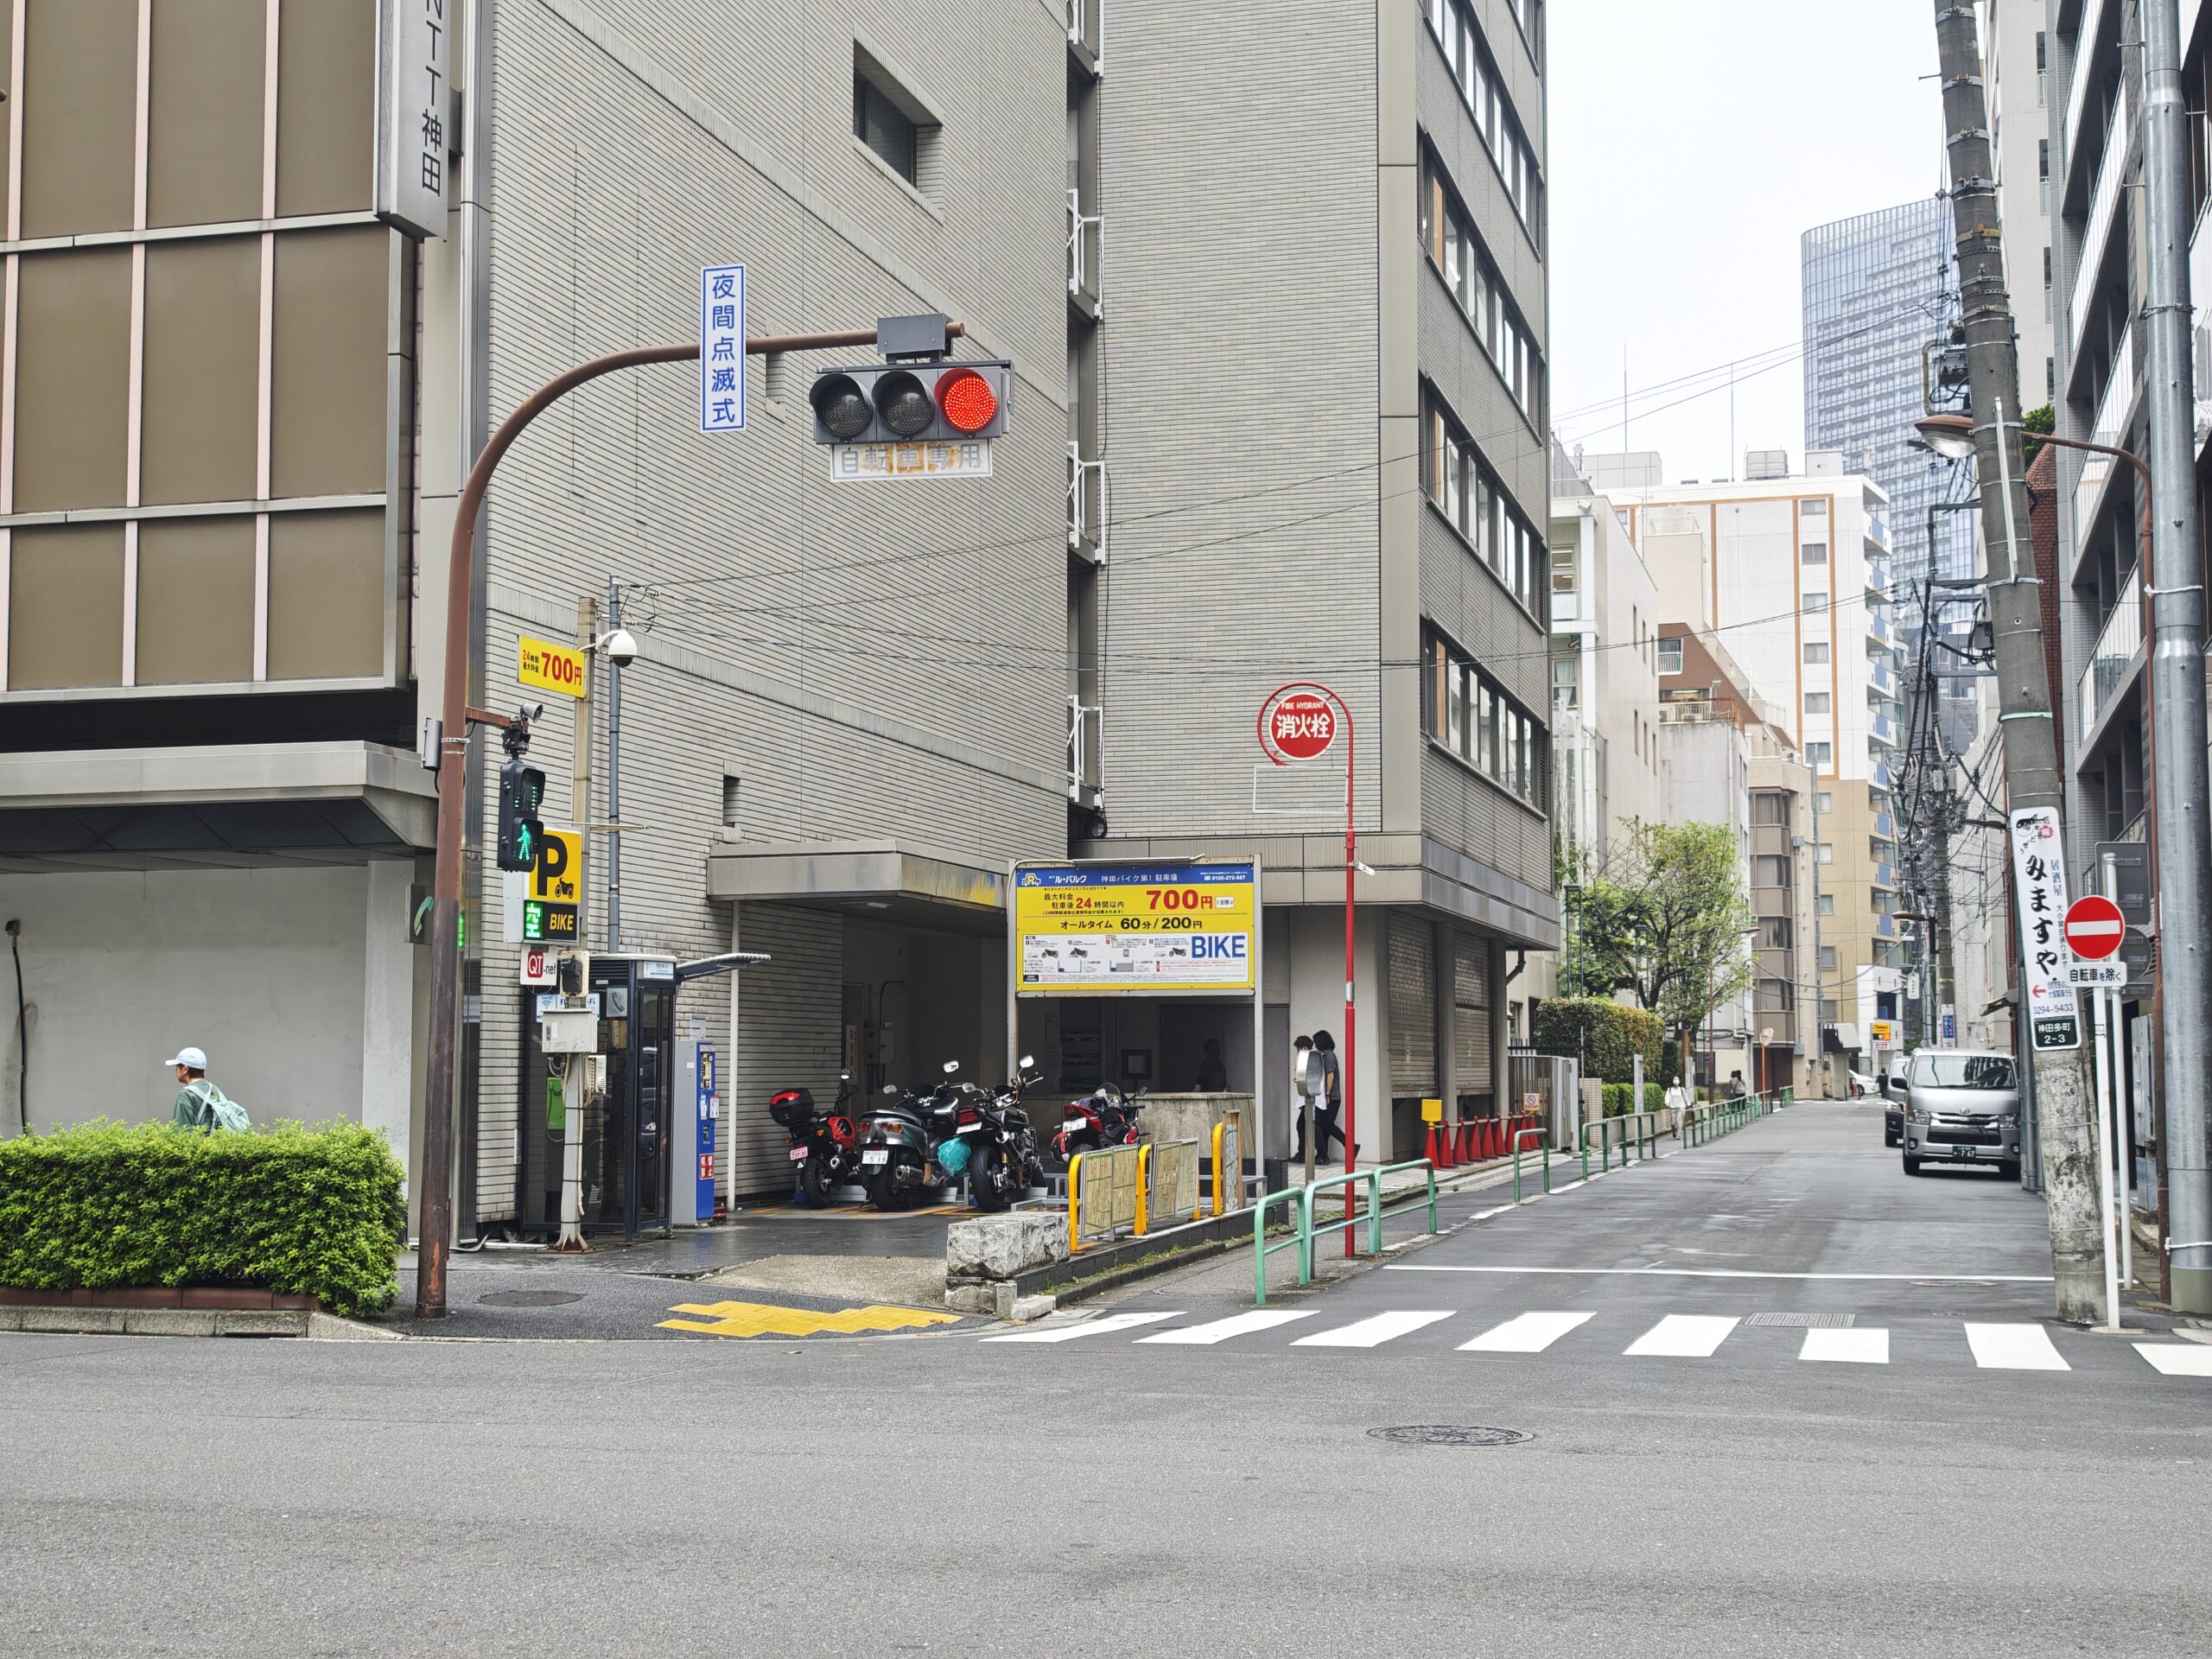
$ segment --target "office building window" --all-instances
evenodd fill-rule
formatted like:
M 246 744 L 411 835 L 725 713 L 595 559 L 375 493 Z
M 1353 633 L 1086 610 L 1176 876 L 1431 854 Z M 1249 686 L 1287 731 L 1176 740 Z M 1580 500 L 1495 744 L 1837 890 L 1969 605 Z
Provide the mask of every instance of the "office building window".
M 1756 791 L 1751 798 L 1752 823 L 1758 826 L 1785 826 L 1789 821 L 1788 796 L 1779 791 Z
M 1838 964 L 1837 947 L 1832 945 L 1822 945 L 1819 953 L 1819 965 L 1823 971 L 1834 970 Z M 1832 905 L 1828 907 L 1832 912 Z
M 1816 809 L 1819 813 L 1825 815 L 1833 813 L 1834 808 L 1833 794 L 1828 791 L 1819 791 L 1816 796 Z
M 1660 675 L 1678 675 L 1683 671 L 1683 641 L 1681 637 L 1662 637 L 1657 641 L 1656 669 Z
M 1573 656 L 1555 656 L 1551 659 L 1553 702 L 1554 708 L 1573 710 L 1579 705 L 1579 658 Z
M 1753 857 L 1753 884 L 1755 887 L 1787 888 L 1793 886 L 1791 861 L 1787 856 L 1777 855 L 1758 855 Z
M 1833 747 L 1830 741 L 1815 741 L 1807 743 L 1805 747 L 1807 761 L 1816 766 L 1828 766 L 1833 762 Z
M 1543 365 L 1533 336 L 1500 280 L 1497 268 L 1473 227 L 1473 220 L 1433 156 L 1425 152 L 1417 226 L 1422 245 L 1515 401 L 1533 423 L 1540 425 Z
M 1827 558 L 1827 548 L 1825 543 L 1808 543 L 1803 545 L 1802 550 L 1802 563 L 1808 566 L 1826 565 Z
M 1788 950 L 1794 945 L 1794 931 L 1791 918 L 1786 916 L 1760 918 L 1758 944 L 1759 949 Z
M 1826 665 L 1829 661 L 1830 647 L 1828 642 L 1807 642 L 1802 648 L 1802 660 L 1808 665 Z
M 1824 999 L 1821 1002 L 1821 1020 L 1824 1025 L 1834 1025 L 1839 1020 L 1839 1001 L 1832 999 Z
M 1758 983 L 1756 1007 L 1758 1011 L 1764 1013 L 1788 1013 L 1795 1010 L 1795 987 L 1789 981 L 1779 979 L 1761 979 Z
M 1834 899 L 1833 894 L 1822 893 L 1818 896 L 1816 902 L 1816 914 L 1824 917 L 1832 917 L 1834 913 Z
M 1516 213 L 1533 238 L 1541 239 L 1543 186 L 1519 121 L 1504 96 L 1496 67 L 1467 0 L 1423 0 L 1423 9 L 1436 43 L 1443 54 Z M 1534 5 L 1534 0 L 1509 0 L 1509 5 Z
M 853 85 L 853 131 L 855 137 L 894 172 L 918 188 L 922 187 L 927 162 L 938 135 L 936 124 L 926 118 L 918 102 L 897 86 L 887 72 L 862 52 L 857 54 Z
M 1817 845 L 1817 861 L 1824 865 L 1832 864 L 1834 861 L 1834 847 L 1832 842 L 1821 842 Z
M 1809 715 L 1825 715 L 1831 712 L 1831 694 L 1827 692 L 1808 692 L 1804 695 L 1804 712 Z
M 1428 708 L 1424 709 L 1423 730 L 1507 789 L 1541 810 L 1548 806 L 1548 736 L 1541 721 L 1517 703 L 1469 660 L 1465 653 L 1434 627 L 1424 624 L 1423 660 L 1428 666 Z
M 1802 499 L 1797 505 L 1801 518 L 1827 518 L 1829 502 L 1824 498 Z
M 1802 608 L 1807 613 L 1826 612 L 1828 603 L 1828 594 L 1823 591 L 1808 591 L 1802 594 Z
M 1426 493 L 1511 592 L 1541 622 L 1545 620 L 1538 581 L 1538 556 L 1544 542 L 1536 531 L 1507 500 L 1497 480 L 1462 426 L 1430 389 L 1424 388 L 1423 486 Z

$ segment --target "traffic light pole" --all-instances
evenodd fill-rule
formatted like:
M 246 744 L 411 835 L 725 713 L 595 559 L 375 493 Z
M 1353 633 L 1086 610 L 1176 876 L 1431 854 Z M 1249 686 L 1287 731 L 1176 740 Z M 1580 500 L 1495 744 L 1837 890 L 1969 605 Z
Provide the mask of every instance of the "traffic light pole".
M 2008 806 L 2014 814 L 2039 809 L 2057 826 L 2063 862 L 2064 788 L 2041 626 L 2041 589 L 2031 550 L 2017 539 L 2030 516 L 2023 463 L 2015 327 L 2005 287 L 1994 170 L 1974 11 L 1951 0 L 1936 0 L 1935 10 L 1961 302 L 2000 707 L 1999 716 Z M 2087 1325 L 2104 1315 L 2092 1095 L 2084 1047 L 2037 1048 L 2033 1014 L 2024 1007 L 2053 1262 L 2055 1310 L 2058 1319 Z
M 447 1270 L 451 1243 L 454 1083 L 459 1014 L 461 895 L 466 800 L 465 775 L 472 713 L 467 703 L 469 619 L 474 542 L 485 497 L 499 461 L 535 419 L 580 386 L 622 370 L 699 359 L 702 348 L 696 341 L 636 348 L 597 358 L 575 366 L 540 388 L 505 417 L 473 463 L 458 501 L 448 556 L 438 788 L 429 1007 L 416 1315 L 422 1319 L 447 1315 Z M 876 345 L 878 331 L 872 328 L 821 334 L 748 338 L 747 356 Z M 947 335 L 964 335 L 964 325 L 953 323 Z

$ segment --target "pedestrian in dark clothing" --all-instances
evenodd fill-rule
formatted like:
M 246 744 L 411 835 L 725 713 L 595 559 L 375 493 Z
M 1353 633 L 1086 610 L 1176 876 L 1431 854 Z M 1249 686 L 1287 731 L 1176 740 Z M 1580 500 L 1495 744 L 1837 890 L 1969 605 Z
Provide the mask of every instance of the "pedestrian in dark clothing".
M 1320 1105 L 1316 1125 L 1316 1153 L 1326 1158 L 1332 1140 L 1343 1146 L 1346 1140 L 1338 1123 L 1343 1103 L 1343 1074 L 1332 1035 L 1324 1030 L 1314 1033 L 1315 1067 L 1319 1075 L 1319 1085 L 1316 1091 Z M 1350 1155 L 1356 1160 L 1359 1149 L 1357 1143 L 1351 1144 Z
M 1208 1038 L 1204 1044 L 1204 1053 L 1197 1071 L 1196 1090 L 1199 1092 L 1225 1092 L 1229 1087 L 1225 1067 L 1217 1039 Z

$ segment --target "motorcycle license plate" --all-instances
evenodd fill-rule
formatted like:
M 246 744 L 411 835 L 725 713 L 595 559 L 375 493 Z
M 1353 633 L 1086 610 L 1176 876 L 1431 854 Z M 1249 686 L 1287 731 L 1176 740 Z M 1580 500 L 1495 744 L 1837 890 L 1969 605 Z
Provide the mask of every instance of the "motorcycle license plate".
M 888 1150 L 880 1148 L 864 1151 L 861 1155 L 861 1161 L 864 1166 L 873 1166 L 884 1165 L 888 1162 L 889 1154 Z
M 1085 1129 L 1088 1126 L 1086 1121 L 1082 1119 L 1070 1119 L 1063 1121 L 1062 1134 L 1073 1133 Z
M 791 1148 L 789 1154 L 790 1160 L 795 1163 L 804 1161 L 809 1155 L 809 1149 L 803 1147 Z
M 980 1132 L 982 1127 L 979 1124 L 971 1124 L 960 1127 L 956 1133 L 960 1135 L 965 1135 Z

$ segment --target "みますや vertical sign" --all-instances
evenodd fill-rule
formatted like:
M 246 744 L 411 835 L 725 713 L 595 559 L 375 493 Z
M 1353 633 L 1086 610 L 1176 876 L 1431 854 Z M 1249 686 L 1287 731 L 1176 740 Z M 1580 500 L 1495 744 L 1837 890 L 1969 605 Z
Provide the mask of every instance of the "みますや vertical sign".
M 2078 1005 L 2065 973 L 2072 954 L 2063 936 L 2063 919 L 2069 904 L 2057 811 L 2049 808 L 2021 808 L 2011 812 L 2009 821 L 2022 943 L 2022 1005 L 2031 1029 L 2032 1046 L 2037 1051 L 2078 1048 L 2082 1043 Z

